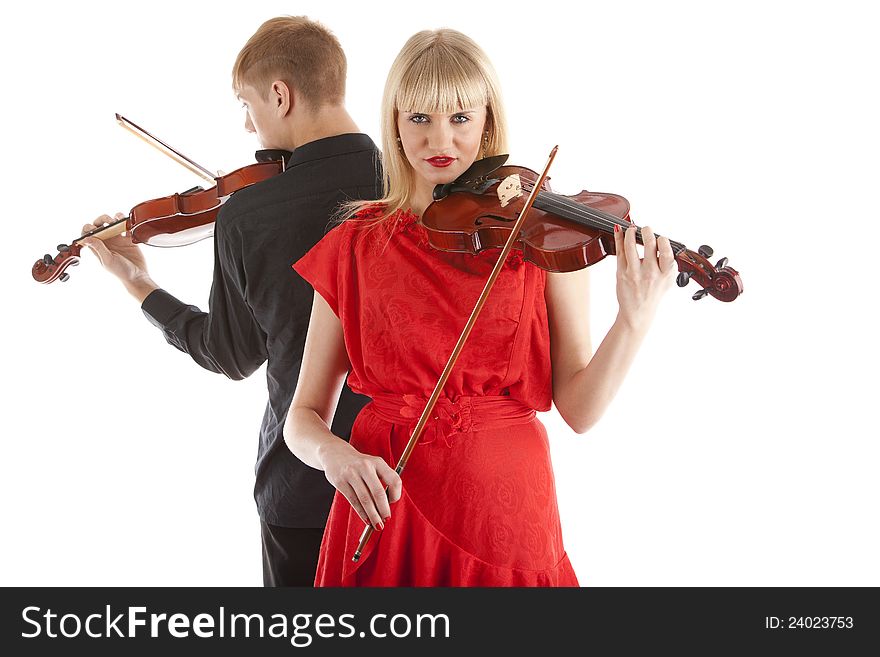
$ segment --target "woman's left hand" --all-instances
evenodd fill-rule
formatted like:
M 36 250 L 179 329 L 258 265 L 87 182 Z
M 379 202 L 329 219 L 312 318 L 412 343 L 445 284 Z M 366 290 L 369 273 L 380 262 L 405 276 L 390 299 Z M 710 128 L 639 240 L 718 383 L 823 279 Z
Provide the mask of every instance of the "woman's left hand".
M 617 256 L 617 296 L 619 304 L 619 318 L 632 328 L 642 331 L 647 329 L 653 318 L 660 300 L 675 279 L 677 269 L 669 240 L 663 236 L 656 238 L 650 227 L 641 228 L 645 257 L 639 257 L 636 245 L 636 228 L 631 226 L 625 230 L 615 230 L 614 237 Z

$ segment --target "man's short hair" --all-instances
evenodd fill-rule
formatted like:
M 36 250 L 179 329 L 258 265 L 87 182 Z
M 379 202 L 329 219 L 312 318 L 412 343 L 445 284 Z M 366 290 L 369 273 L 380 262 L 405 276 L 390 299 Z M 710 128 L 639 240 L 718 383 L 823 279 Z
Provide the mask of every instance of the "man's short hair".
M 306 105 L 315 110 L 323 106 L 338 106 L 344 102 L 347 63 L 345 55 L 336 37 L 324 26 L 303 16 L 284 16 L 271 19 L 262 24 L 241 50 L 236 59 L 233 69 L 233 88 L 237 91 L 246 85 L 254 87 L 264 98 L 268 98 L 269 86 L 274 80 L 281 80 L 297 92 Z

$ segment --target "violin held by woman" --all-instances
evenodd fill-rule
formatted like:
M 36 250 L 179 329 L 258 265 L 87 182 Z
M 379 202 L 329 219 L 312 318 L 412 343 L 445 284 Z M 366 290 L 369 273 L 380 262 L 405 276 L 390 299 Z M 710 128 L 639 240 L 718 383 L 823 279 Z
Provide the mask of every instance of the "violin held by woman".
M 487 248 L 503 247 L 526 201 L 526 196 L 538 179 L 538 174 L 524 167 L 503 166 L 509 156 L 499 155 L 478 160 L 455 181 L 434 187 L 434 202 L 427 207 L 421 218 L 432 246 L 443 251 L 475 254 Z M 550 272 L 573 272 L 591 265 L 615 253 L 614 231 L 632 226 L 627 199 L 616 194 L 583 191 L 573 196 L 556 195 L 542 184 L 516 241 L 524 259 Z M 702 287 L 691 298 L 698 300 L 708 295 L 725 302 L 734 301 L 744 290 L 739 272 L 729 266 L 727 257 L 718 260 L 713 267 L 709 260 L 713 255 L 713 248 L 703 245 L 695 253 L 680 242 L 669 240 L 679 271 L 676 284 L 684 288 L 692 279 Z M 636 242 L 644 244 L 641 229 L 636 227 Z

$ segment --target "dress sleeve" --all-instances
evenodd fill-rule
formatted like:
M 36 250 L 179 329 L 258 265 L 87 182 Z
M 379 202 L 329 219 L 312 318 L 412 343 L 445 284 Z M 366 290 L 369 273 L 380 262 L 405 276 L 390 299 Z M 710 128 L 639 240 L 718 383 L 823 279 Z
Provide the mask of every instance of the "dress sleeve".
M 334 313 L 339 317 L 340 293 L 343 284 L 342 275 L 342 263 L 351 257 L 350 246 L 350 227 L 344 222 L 328 233 L 300 259 L 292 265 L 293 269 L 319 293 L 330 306 Z

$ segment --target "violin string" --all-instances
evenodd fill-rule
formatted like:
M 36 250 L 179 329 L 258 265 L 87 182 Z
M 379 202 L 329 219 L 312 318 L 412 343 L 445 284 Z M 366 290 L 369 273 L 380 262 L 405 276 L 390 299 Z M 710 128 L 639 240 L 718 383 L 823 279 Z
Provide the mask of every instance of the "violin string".
M 569 200 L 551 192 L 540 192 L 537 200 L 541 200 L 541 206 L 558 212 L 564 210 L 576 216 L 570 218 L 590 220 L 594 227 L 612 232 L 615 225 L 625 228 L 635 226 L 637 230 L 637 237 L 641 239 L 641 228 L 607 213 L 597 210 Z M 686 250 L 686 246 L 678 241 L 670 240 L 671 245 L 676 253 Z M 530 192 L 533 186 L 527 183 L 522 185 L 523 191 Z
M 544 199 L 546 205 L 551 206 L 555 209 L 563 209 L 570 210 L 584 218 L 588 218 L 593 219 L 596 223 L 596 227 L 604 229 L 613 230 L 613 225 L 618 225 L 624 227 L 630 227 L 635 225 L 617 217 L 587 206 L 570 201 L 551 192 L 539 192 L 539 198 Z M 522 188 L 524 192 L 532 192 L 533 186 L 529 184 L 524 184 Z
M 595 209 L 564 199 L 550 192 L 540 192 L 539 197 L 546 205 L 551 207 L 556 210 L 563 209 L 568 210 L 582 218 L 591 219 L 595 222 L 595 226 L 601 229 L 612 230 L 614 225 L 618 225 L 622 227 L 629 227 L 631 224 L 622 219 Z M 527 192 L 531 192 L 531 185 L 523 185 L 523 191 Z

